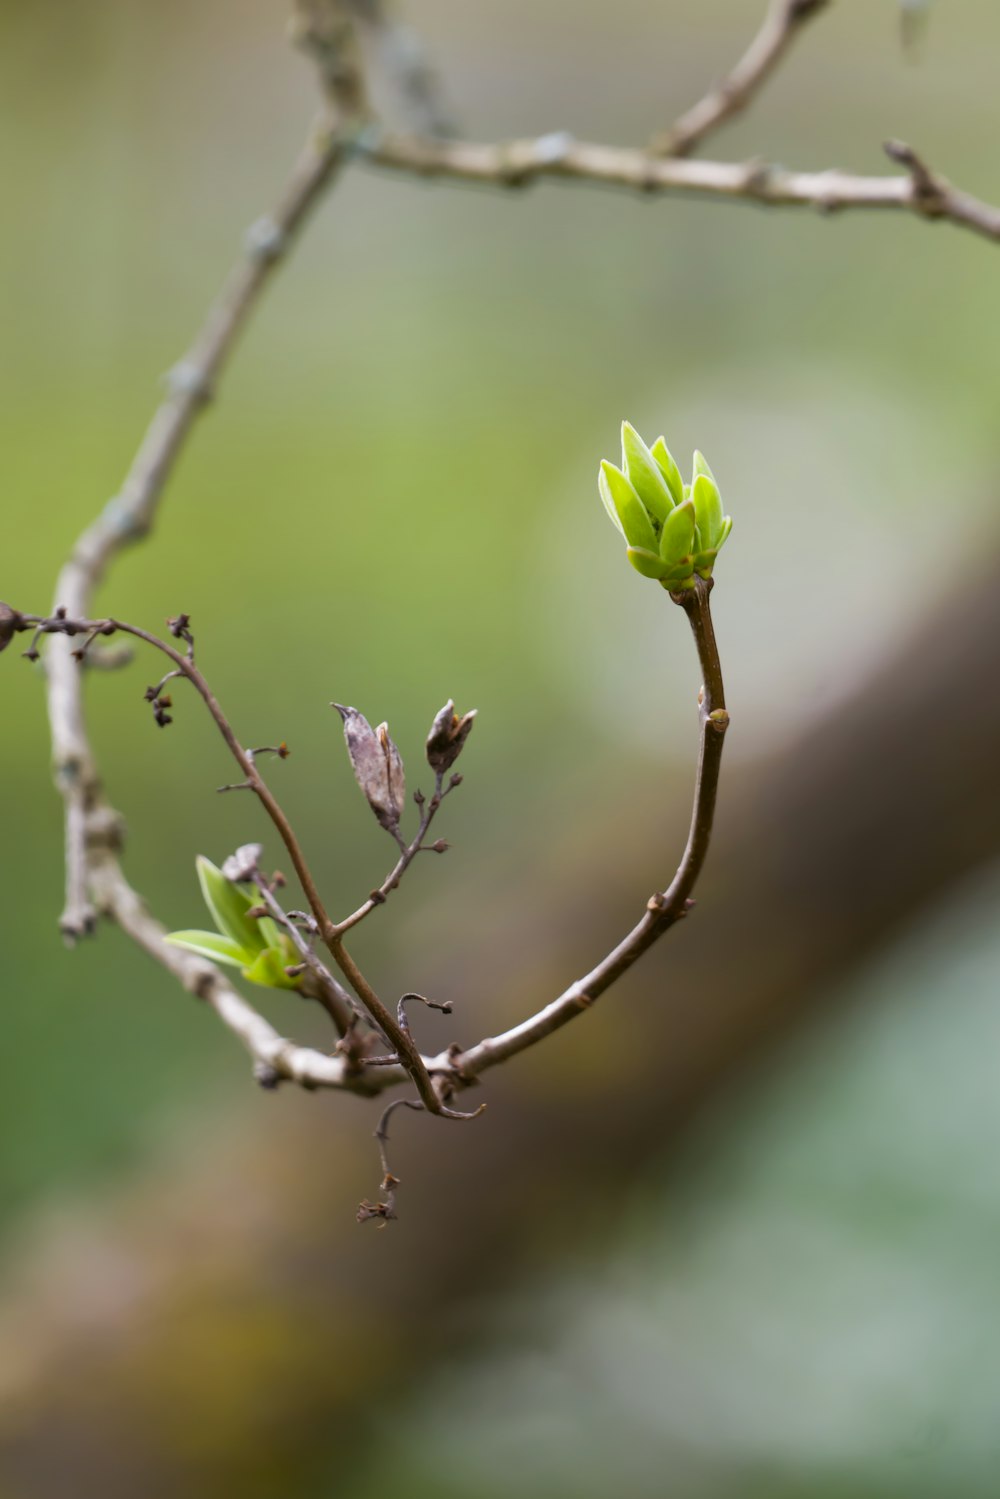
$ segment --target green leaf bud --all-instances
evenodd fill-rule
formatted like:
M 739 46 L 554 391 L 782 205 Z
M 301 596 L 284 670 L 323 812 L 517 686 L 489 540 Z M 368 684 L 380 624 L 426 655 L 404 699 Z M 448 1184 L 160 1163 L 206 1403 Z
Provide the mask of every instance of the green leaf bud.
M 695 535 L 695 507 L 689 499 L 674 510 L 664 524 L 660 539 L 659 552 L 662 559 L 669 564 L 676 565 L 686 561 L 691 562 Z
M 704 475 L 715 483 L 714 476 L 704 456 L 700 451 L 696 450 L 693 459 L 693 464 L 692 487 L 698 475 Z
M 197 856 L 196 865 L 200 885 L 205 903 L 219 931 L 251 954 L 260 951 L 266 945 L 257 922 L 246 914 L 255 903 L 255 891 L 244 889 L 228 880 L 219 868 L 203 856 Z
M 630 546 L 643 548 L 655 554 L 657 550 L 657 538 L 648 514 L 627 476 L 613 464 L 604 459 L 601 469 L 623 533 Z
M 623 469 L 603 460 L 599 474 L 599 492 L 609 516 L 626 541 L 628 561 L 640 575 L 653 579 L 671 591 L 695 586 L 695 574 L 710 580 L 718 552 L 730 533 L 731 520 L 723 514 L 719 487 L 701 452 L 695 452 L 692 484 L 685 484 L 662 436 L 649 448 L 629 422 L 622 423 Z
M 649 449 L 628 421 L 622 423 L 621 434 L 623 469 L 649 515 L 657 522 L 664 522 L 673 508 L 675 502 L 664 475 Z
M 243 976 L 249 981 L 261 986 L 282 989 L 294 989 L 298 987 L 299 979 L 290 976 L 284 971 L 290 963 L 290 956 L 280 947 L 268 947 L 259 954 L 253 963 L 244 969 Z
M 692 487 L 692 499 L 701 545 L 706 548 L 713 549 L 718 547 L 723 519 L 721 499 L 715 480 L 702 473 L 697 475 Z
M 671 564 L 665 561 L 657 554 L 645 548 L 629 546 L 627 550 L 627 557 L 632 566 L 643 576 L 660 581 L 665 577 L 670 568 Z
M 246 950 L 230 938 L 214 932 L 184 930 L 165 935 L 166 943 L 179 947 L 215 962 L 237 967 L 242 969 L 254 961 L 254 953 Z
M 652 456 L 660 468 L 675 503 L 680 505 L 687 496 L 679 468 L 668 449 L 662 434 L 655 442 L 650 450 Z
M 616 509 L 607 477 L 604 472 L 603 462 L 598 477 L 599 493 L 609 517 L 621 535 L 624 537 L 624 531 Z

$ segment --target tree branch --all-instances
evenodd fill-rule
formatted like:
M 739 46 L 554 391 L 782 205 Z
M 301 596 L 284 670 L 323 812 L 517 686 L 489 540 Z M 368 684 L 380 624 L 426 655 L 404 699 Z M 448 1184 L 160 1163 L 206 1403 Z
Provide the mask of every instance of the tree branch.
M 820 10 L 825 0 L 773 0 L 757 38 L 726 79 L 679 120 L 657 147 L 669 153 L 578 142 L 564 132 L 500 145 L 381 134 L 372 125 L 349 10 L 335 0 L 297 0 L 297 38 L 314 56 L 329 101 L 274 211 L 251 227 L 244 257 L 232 272 L 192 347 L 170 374 L 169 385 L 121 490 L 78 542 L 56 585 L 59 611 L 39 623 L 55 636 L 46 661 L 55 776 L 66 807 L 66 905 L 60 926 L 69 942 L 92 930 L 99 912 L 105 912 L 191 990 L 203 996 L 251 1051 L 268 1086 L 286 1076 L 303 1084 L 374 1093 L 410 1077 L 427 1112 L 464 1118 L 446 1104 L 455 1088 L 546 1037 L 587 1008 L 686 912 L 709 846 L 727 716 L 709 605 L 710 583 L 675 597 L 688 615 L 703 672 L 698 769 L 690 833 L 681 863 L 668 889 L 652 896 L 638 925 L 593 969 L 534 1016 L 462 1053 L 421 1056 L 406 1025 L 384 1005 L 344 946 L 344 935 L 393 891 L 420 848 L 443 795 L 440 776 L 417 833 L 381 886 L 350 916 L 335 924 L 325 910 L 301 848 L 284 813 L 234 732 L 194 660 L 143 630 L 112 619 L 88 621 L 92 597 L 110 561 L 126 544 L 149 533 L 165 485 L 198 414 L 204 408 L 267 281 L 349 151 L 378 168 L 514 188 L 544 176 L 623 187 L 646 193 L 690 193 L 774 206 L 808 206 L 824 211 L 887 208 L 950 221 L 994 240 L 1000 239 L 1000 210 L 954 187 L 903 143 L 888 142 L 886 152 L 906 171 L 903 176 L 865 177 L 840 171 L 796 172 L 759 162 L 691 161 L 682 157 L 713 129 L 746 105 L 765 83 L 803 23 Z M 319 935 L 376 1026 L 396 1050 L 395 1057 L 326 1056 L 283 1040 L 208 963 L 164 945 L 163 932 L 126 881 L 120 866 L 121 821 L 105 799 L 87 736 L 79 668 L 68 636 L 88 630 L 87 646 L 98 636 L 123 630 L 165 652 L 177 673 L 192 682 L 289 851 Z M 325 975 L 324 1000 L 343 1033 L 354 1023 L 353 1001 L 302 940 L 296 943 L 315 973 Z
M 924 218 L 945 219 L 994 241 L 1000 240 L 1000 210 L 934 174 L 935 193 L 929 198 L 919 178 L 930 171 L 922 161 L 920 174 L 912 166 L 906 176 L 865 176 L 834 169 L 812 172 L 791 171 L 762 161 L 730 162 L 665 158 L 643 149 L 579 142 L 563 131 L 534 138 L 491 144 L 400 136 L 367 137 L 358 144 L 359 155 L 376 166 L 411 174 L 512 188 L 543 178 L 574 180 L 630 189 L 647 194 L 687 194 L 747 202 L 770 207 L 810 207 L 824 214 L 855 209 L 904 211 Z M 893 142 L 889 153 L 898 161 L 905 150 L 911 163 L 919 160 L 912 149 Z
M 282 838 L 312 907 L 313 924 L 374 1023 L 395 1049 L 395 1057 L 378 1058 L 366 1086 L 359 1084 L 366 1071 L 365 1058 L 354 1048 L 344 1069 L 330 1069 L 324 1057 L 314 1069 L 311 1054 L 296 1048 L 295 1077 L 306 1086 L 349 1087 L 356 1091 L 379 1092 L 409 1075 L 427 1112 L 455 1120 L 476 1117 L 450 1109 L 446 1101 L 455 1088 L 468 1085 L 481 1073 L 538 1043 L 588 1008 L 691 908 L 690 896 L 707 855 L 713 824 L 724 738 L 729 723 L 721 669 L 710 609 L 711 580 L 696 579 L 693 587 L 670 595 L 688 616 L 704 679 L 699 698 L 699 753 L 691 823 L 683 858 L 667 891 L 654 893 L 640 922 L 593 970 L 527 1021 L 462 1053 L 452 1047 L 433 1059 L 419 1053 L 400 1004 L 398 1017 L 391 1015 L 343 945 L 344 925 L 336 926 L 326 914 L 299 843 L 283 811 L 257 769 L 254 754 L 244 749 L 193 657 L 193 643 L 185 616 L 171 622 L 175 632 L 189 642 L 187 654 L 139 627 L 110 618 L 102 620 L 70 619 L 62 608 L 51 618 L 23 614 L 3 606 L 8 632 L 36 631 L 28 655 L 37 655 L 35 642 L 42 635 L 85 639 L 73 656 L 78 669 L 96 638 L 125 632 L 164 654 L 174 667 L 167 677 L 184 677 L 196 689 L 246 778 L 245 785 L 257 795 Z M 163 929 L 144 912 L 138 897 L 127 887 L 113 858 L 101 866 L 112 870 L 104 906 L 145 947 L 197 992 L 215 996 L 215 1008 L 277 1077 L 290 1075 L 286 1044 L 268 1027 L 260 1031 L 249 1017 L 255 1013 L 234 994 L 209 964 L 192 965 L 162 943 Z M 312 953 L 261 878 L 262 897 L 271 912 L 291 933 L 306 962 L 329 980 L 323 999 L 343 1035 L 354 1019 L 350 1001 Z M 400 875 L 417 851 L 442 796 L 440 776 L 417 835 L 395 867 Z
M 337 935 L 342 935 L 365 919 L 378 906 L 384 904 L 391 892 L 398 887 L 404 874 L 418 853 L 424 849 L 427 832 L 444 798 L 461 783 L 462 777 L 459 773 L 450 778 L 447 786 L 443 787 L 443 772 L 436 776 L 435 789 L 429 801 L 424 805 L 421 797 L 422 816 L 417 832 L 411 842 L 405 846 L 396 864 L 382 883 L 357 909 L 336 925 Z M 441 841 L 428 847 L 443 853 L 448 846 Z
M 52 617 L 41 617 L 14 611 L 13 631 L 36 631 L 28 655 L 37 655 L 35 642 L 42 635 L 53 635 L 57 641 L 85 636 L 84 645 L 69 652 L 74 668 L 78 671 L 89 644 L 98 637 L 122 633 L 133 636 L 166 656 L 174 668 L 163 680 L 183 676 L 198 693 L 245 778 L 243 785 L 257 796 L 285 846 L 310 907 L 319 934 L 378 1029 L 393 1046 L 428 1112 L 451 1118 L 466 1118 L 446 1106 L 442 1093 L 435 1085 L 409 1032 L 384 1005 L 344 946 L 343 936 L 326 911 L 300 843 L 284 811 L 257 768 L 254 755 L 243 747 L 208 682 L 193 660 L 193 643 L 186 615 L 170 622 L 174 633 L 188 641 L 187 655 L 144 629 L 113 618 L 98 620 L 72 618 L 61 605 Z M 327 1003 L 342 1035 L 348 1032 L 354 1013 L 334 991 L 327 991 Z M 157 700 L 162 684 L 147 693 L 159 721 L 165 723 Z
M 170 374 L 167 395 L 156 413 L 120 491 L 77 542 L 57 581 L 55 602 L 72 616 L 85 617 L 107 566 L 124 546 L 148 534 L 162 493 L 195 420 L 210 398 L 238 337 L 273 272 L 343 160 L 344 148 L 332 115 L 324 114 L 317 123 L 274 212 L 255 223 L 247 237 L 245 257 L 232 271 L 192 347 Z M 53 774 L 66 806 L 67 895 L 60 928 L 69 942 L 93 930 L 97 913 L 88 885 L 88 828 L 90 820 L 106 811 L 99 774 L 90 748 L 82 699 L 82 681 L 67 640 L 55 639 L 47 659 L 47 691 L 53 750 Z
M 651 151 L 665 156 L 684 157 L 702 140 L 724 122 L 744 109 L 767 81 L 806 21 L 819 13 L 830 0 L 772 0 L 760 29 L 743 56 L 726 76 L 673 124 L 668 131 L 654 137 L 650 144 Z

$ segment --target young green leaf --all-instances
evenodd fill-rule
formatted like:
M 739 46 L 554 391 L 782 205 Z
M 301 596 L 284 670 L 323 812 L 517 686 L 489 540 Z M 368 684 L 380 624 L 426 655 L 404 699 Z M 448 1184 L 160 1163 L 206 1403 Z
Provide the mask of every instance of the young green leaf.
M 652 456 L 660 468 L 675 503 L 680 505 L 687 496 L 680 471 L 667 446 L 662 435 L 654 443 L 650 451 Z
M 723 521 L 722 506 L 718 488 L 713 478 L 701 472 L 695 479 L 692 489 L 692 499 L 702 546 L 711 549 L 717 548 Z
M 622 536 L 625 534 L 615 506 L 610 487 L 602 465 L 598 477 L 599 491 L 602 501 L 609 517 Z
M 674 510 L 665 522 L 661 536 L 659 550 L 661 558 L 667 563 L 678 564 L 684 559 L 690 559 L 694 544 L 695 532 L 695 507 L 689 499 Z
M 646 444 L 628 421 L 622 423 L 621 436 L 624 471 L 648 513 L 662 523 L 673 509 L 674 501 L 665 477 Z
M 669 564 L 664 562 L 655 552 L 644 548 L 629 546 L 627 550 L 627 556 L 630 563 L 642 576 L 661 581 L 669 569 Z
M 693 465 L 692 486 L 698 475 L 704 475 L 716 483 L 714 476 L 702 453 L 696 449 L 693 459 Z
M 244 968 L 254 960 L 254 954 L 246 950 L 230 938 L 217 933 L 194 930 L 185 930 L 168 934 L 163 938 L 167 943 L 179 947 L 215 962 Z
M 247 980 L 261 986 L 282 989 L 295 989 L 298 985 L 298 979 L 289 977 L 285 970 L 288 959 L 284 952 L 277 948 L 266 948 L 256 957 L 255 961 L 244 969 L 243 975 Z
M 651 521 L 635 490 L 626 475 L 609 461 L 603 460 L 600 469 L 605 479 L 624 535 L 630 546 L 644 548 L 655 553 L 657 548 L 657 541 Z
M 287 948 L 291 951 L 291 940 L 275 920 L 269 916 L 263 916 L 255 920 L 262 948 Z M 295 961 L 290 956 L 288 962 Z
M 238 886 L 229 881 L 213 863 L 203 856 L 197 856 L 196 866 L 203 897 L 218 930 L 251 953 L 259 951 L 265 946 L 256 921 L 248 918 L 246 913 L 255 902 L 256 893 L 249 887 Z

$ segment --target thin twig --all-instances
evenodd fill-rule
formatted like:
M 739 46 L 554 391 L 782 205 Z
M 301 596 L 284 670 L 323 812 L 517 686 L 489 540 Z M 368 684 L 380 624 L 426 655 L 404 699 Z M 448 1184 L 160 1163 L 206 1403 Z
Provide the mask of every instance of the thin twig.
M 396 1192 L 401 1180 L 391 1172 L 388 1157 L 388 1125 L 393 1114 L 399 1107 L 423 1112 L 424 1104 L 418 1099 L 397 1099 L 385 1106 L 373 1133 L 378 1146 L 382 1171 L 381 1191 L 386 1195 L 373 1204 L 365 1198 L 359 1206 L 356 1214 L 358 1222 L 378 1220 L 381 1226 L 395 1218 Z
M 452 775 L 446 787 L 442 787 L 443 773 L 436 775 L 435 790 L 431 797 L 423 806 L 421 820 L 416 834 L 409 844 L 404 846 L 400 858 L 380 886 L 353 912 L 336 925 L 337 935 L 342 935 L 362 921 L 378 906 L 384 904 L 390 893 L 398 887 L 404 874 L 417 855 L 425 846 L 426 835 L 444 798 L 462 782 L 461 774 Z M 433 845 L 441 853 L 447 845 Z
M 758 160 L 742 162 L 709 161 L 659 156 L 647 150 L 581 142 L 562 131 L 540 137 L 487 144 L 388 135 L 360 143 L 358 153 L 376 166 L 409 174 L 504 187 L 520 187 L 540 178 L 574 180 L 634 190 L 646 194 L 688 194 L 775 207 L 807 207 L 825 214 L 856 209 L 905 211 L 924 218 L 945 219 L 994 241 L 1000 240 L 1000 209 L 963 191 L 936 174 L 937 196 L 930 207 L 911 172 L 904 176 L 863 176 L 835 169 L 813 172 L 793 171 Z
M 825 7 L 829 0 L 772 0 L 761 26 L 746 52 L 726 76 L 694 105 L 677 119 L 670 129 L 654 137 L 650 144 L 651 151 L 660 155 L 678 157 L 686 155 L 702 140 L 724 122 L 743 110 L 764 85 L 805 23 Z
M 279 903 L 262 872 L 257 870 L 256 886 L 262 901 L 272 917 L 291 939 L 317 986 L 316 998 L 325 1006 L 341 1037 L 351 1034 L 353 1022 L 364 1020 L 365 1016 L 353 998 L 323 963 L 290 916 Z
M 375 50 L 379 71 L 394 85 L 404 112 L 405 124 L 418 133 L 441 137 L 456 133 L 444 97 L 439 74 L 419 33 L 411 26 L 401 21 L 386 0 L 351 0 L 351 6 L 371 40 Z

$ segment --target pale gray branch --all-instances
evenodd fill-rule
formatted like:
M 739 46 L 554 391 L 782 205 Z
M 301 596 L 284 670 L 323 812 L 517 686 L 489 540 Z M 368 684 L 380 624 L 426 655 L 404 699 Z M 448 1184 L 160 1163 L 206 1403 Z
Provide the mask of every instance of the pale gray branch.
M 744 55 L 726 76 L 678 119 L 670 129 L 655 137 L 651 143 L 652 152 L 672 156 L 685 156 L 713 130 L 746 107 L 767 81 L 804 23 L 823 9 L 830 0 L 772 0 L 760 29 Z
M 804 207 L 827 213 L 857 209 L 904 211 L 925 218 L 946 219 L 995 241 L 1000 239 L 1000 209 L 957 188 L 928 168 L 910 148 L 891 142 L 887 149 L 894 159 L 903 162 L 902 152 L 907 152 L 907 174 L 888 176 L 857 175 L 833 168 L 815 172 L 795 171 L 757 160 L 730 162 L 661 157 L 647 150 L 577 141 L 564 132 L 534 138 L 491 144 L 387 135 L 365 147 L 364 156 L 375 165 L 409 174 L 504 187 L 520 187 L 542 178 L 588 182 L 653 194 L 691 195 L 747 202 L 770 207 Z

